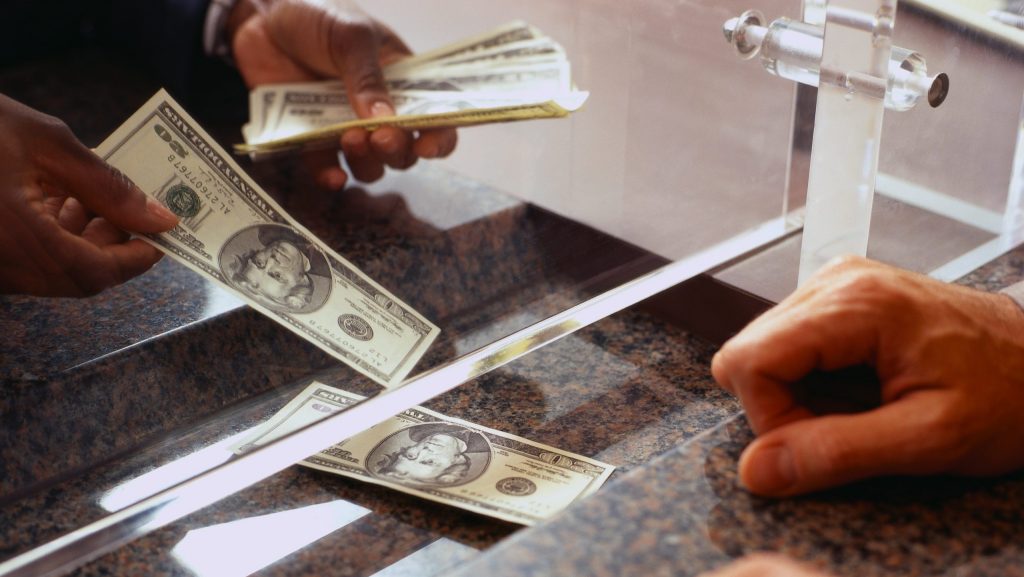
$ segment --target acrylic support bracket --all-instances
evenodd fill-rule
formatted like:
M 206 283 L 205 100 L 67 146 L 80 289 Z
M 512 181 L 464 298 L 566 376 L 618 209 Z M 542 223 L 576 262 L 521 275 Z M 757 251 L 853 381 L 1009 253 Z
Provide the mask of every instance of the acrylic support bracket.
M 834 256 L 846 255 L 866 256 L 884 113 L 885 109 L 909 110 L 923 100 L 935 108 L 944 101 L 950 87 L 946 74 L 929 75 L 924 57 L 914 51 L 892 46 L 891 40 L 898 0 L 821 0 L 805 3 L 805 21 L 808 5 L 816 12 L 815 23 L 779 18 L 767 25 L 761 13 L 751 10 L 724 23 L 724 36 L 743 60 L 759 56 L 768 73 L 818 88 L 800 255 L 799 284 L 803 283 Z
M 824 72 L 820 69 L 824 43 L 824 27 L 780 17 L 766 25 L 766 18 L 758 10 L 748 10 L 738 17 L 729 19 L 722 27 L 726 40 L 733 45 L 738 56 L 745 60 L 761 56 L 762 65 L 770 74 L 816 87 L 823 81 L 838 86 L 878 97 L 882 88 L 876 80 L 854 73 L 844 73 L 826 68 Z M 913 109 L 923 98 L 933 108 L 941 105 L 949 92 L 949 78 L 944 72 L 929 77 L 925 58 L 917 52 L 894 46 L 891 50 L 887 81 L 884 87 L 886 109 L 901 111 Z M 831 8 L 827 13 L 837 24 L 879 34 L 891 34 L 891 23 L 876 23 L 865 15 L 849 9 Z

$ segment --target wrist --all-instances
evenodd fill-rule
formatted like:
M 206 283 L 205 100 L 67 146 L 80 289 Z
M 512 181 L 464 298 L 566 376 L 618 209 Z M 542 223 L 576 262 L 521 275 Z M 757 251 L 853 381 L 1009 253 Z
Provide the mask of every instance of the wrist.
M 259 12 L 269 0 L 210 0 L 206 15 L 203 32 L 203 47 L 206 55 L 220 58 L 233 65 L 233 56 L 234 40 L 238 31 L 251 17 Z
M 1015 336 L 1024 344 L 1024 285 L 1016 287 L 1014 290 L 1004 290 L 994 295 L 996 305 L 998 308 L 1000 316 L 1007 328 L 1008 332 Z
M 207 56 L 216 57 L 231 63 L 231 47 L 230 38 L 225 33 L 227 20 L 239 2 L 235 0 L 210 0 L 206 13 L 202 37 L 203 49 Z
M 232 7 L 225 22 L 224 34 L 229 46 L 233 46 L 235 37 L 239 29 L 253 16 L 260 12 L 265 6 L 266 2 L 260 4 L 255 0 L 237 0 Z

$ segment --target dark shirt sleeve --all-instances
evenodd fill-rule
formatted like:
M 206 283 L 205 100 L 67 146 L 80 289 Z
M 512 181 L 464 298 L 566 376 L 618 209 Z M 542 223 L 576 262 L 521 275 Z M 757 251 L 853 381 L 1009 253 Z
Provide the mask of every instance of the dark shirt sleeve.
M 106 14 L 100 15 L 100 42 L 103 47 L 120 54 L 144 71 L 151 72 L 177 99 L 188 100 L 198 76 L 209 64 L 202 48 L 202 31 L 209 0 L 108 0 Z
M 104 4 L 103 0 L 95 3 L 70 0 L 55 0 L 51 2 L 41 2 L 37 0 L 6 0 L 0 8 L 0 64 L 7 67 L 77 47 L 94 36 L 94 26 L 97 7 Z
M 202 33 L 209 0 L 4 0 L 0 14 L 0 65 L 6 66 L 83 47 L 102 48 L 113 58 L 127 62 L 169 90 L 177 99 L 187 102 L 204 93 L 213 93 L 227 79 L 240 84 L 237 72 L 216 58 L 206 57 L 202 47 Z M 213 79 L 214 86 L 207 86 L 205 81 Z

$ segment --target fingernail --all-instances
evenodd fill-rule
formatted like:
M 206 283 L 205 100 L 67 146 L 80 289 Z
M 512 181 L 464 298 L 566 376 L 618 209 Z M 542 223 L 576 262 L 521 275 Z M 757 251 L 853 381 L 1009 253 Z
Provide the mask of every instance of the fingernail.
M 164 205 L 152 197 L 147 197 L 146 206 L 147 213 L 156 218 L 163 221 L 177 223 L 178 217 Z
M 440 154 L 440 147 L 438 143 L 430 143 L 423 147 L 422 153 L 420 156 L 424 158 L 437 158 Z
M 755 493 L 772 495 L 783 493 L 796 483 L 796 473 L 790 448 L 782 444 L 772 446 L 761 448 L 756 446 L 741 458 L 741 483 L 749 490 Z
M 371 106 L 370 111 L 372 117 L 395 116 L 395 111 L 391 104 L 385 101 L 378 101 Z
M 333 171 L 320 175 L 320 185 L 324 188 L 330 190 L 340 190 L 345 185 L 347 178 L 344 172 L 338 171 Z

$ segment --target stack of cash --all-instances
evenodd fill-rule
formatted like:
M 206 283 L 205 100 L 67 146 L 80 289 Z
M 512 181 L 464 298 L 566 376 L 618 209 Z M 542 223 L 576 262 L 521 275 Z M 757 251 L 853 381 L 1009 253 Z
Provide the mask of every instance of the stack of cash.
M 384 72 L 396 110 L 396 116 L 361 120 L 348 104 L 343 84 L 335 81 L 260 86 L 250 94 L 250 121 L 242 128 L 246 144 L 235 146 L 238 152 L 254 153 L 278 151 L 335 142 L 338 134 L 350 128 L 363 127 L 371 130 L 386 125 L 414 129 L 463 126 L 520 120 L 563 117 L 580 108 L 588 97 L 588 92 L 575 90 L 570 77 L 570 66 L 562 47 L 534 27 L 522 22 L 512 22 L 487 33 L 402 60 L 387 67 Z

